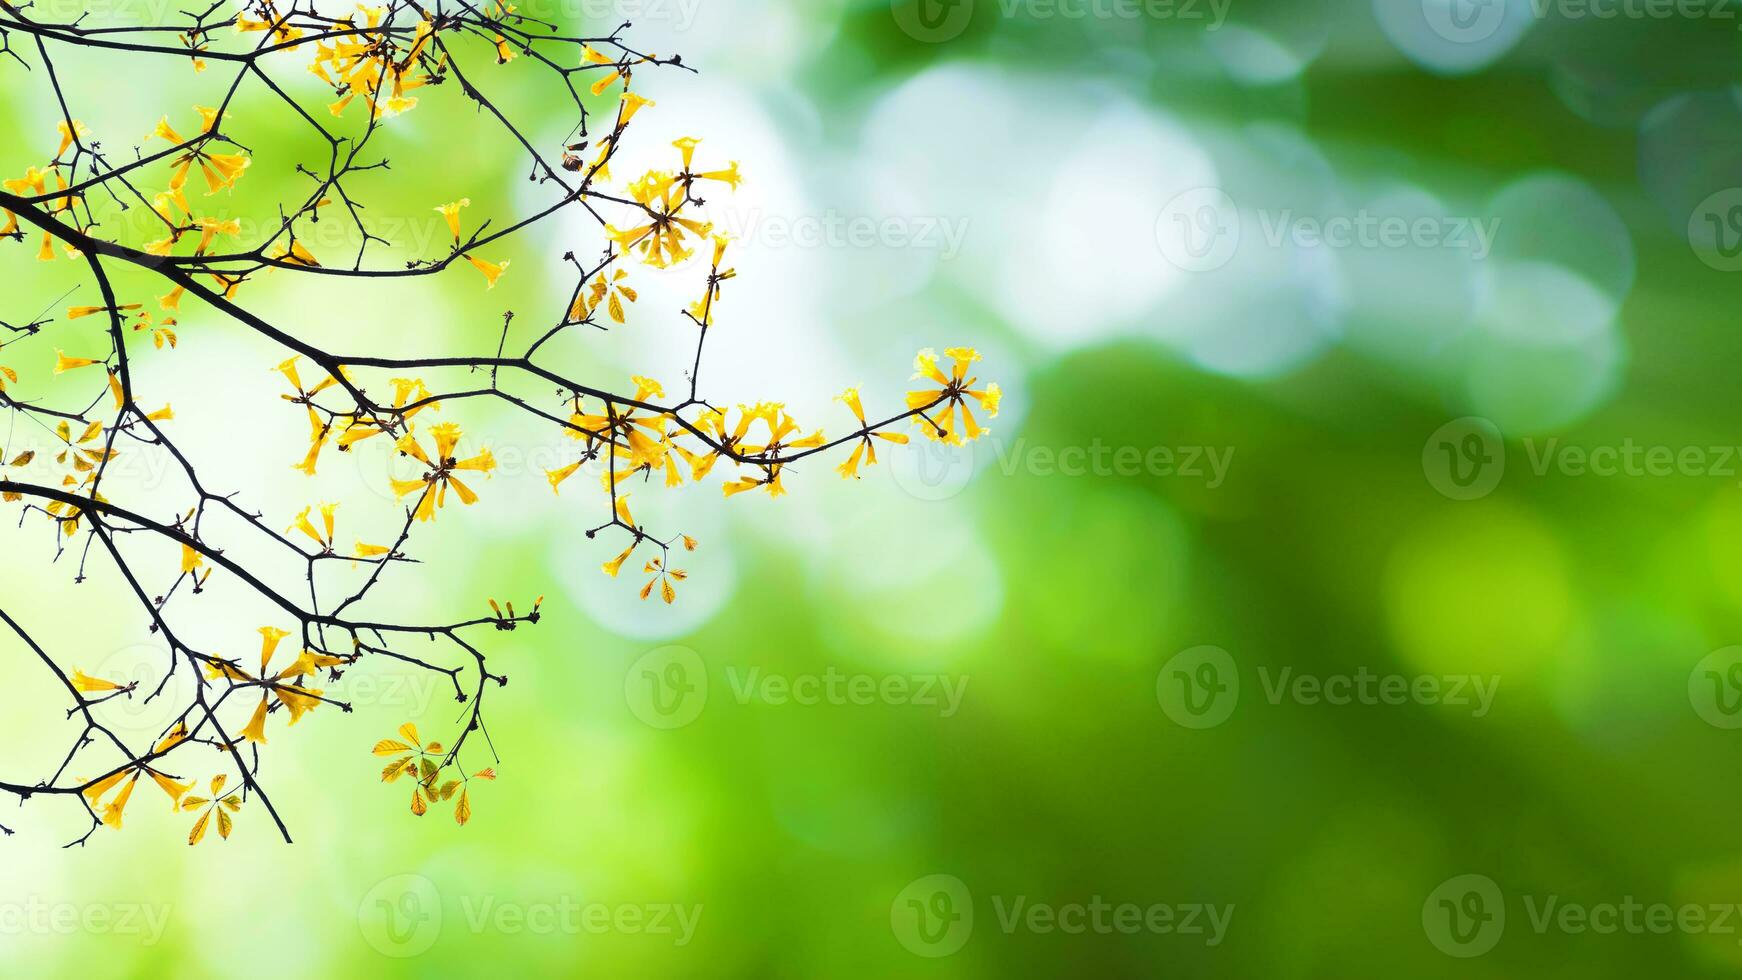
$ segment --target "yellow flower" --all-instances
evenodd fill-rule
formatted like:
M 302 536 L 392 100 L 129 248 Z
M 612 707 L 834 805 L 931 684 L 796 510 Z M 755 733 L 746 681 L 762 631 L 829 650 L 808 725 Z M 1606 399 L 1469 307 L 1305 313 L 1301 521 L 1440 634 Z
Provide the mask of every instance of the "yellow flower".
M 998 385 L 990 384 L 980 390 L 972 389 L 978 378 L 966 377 L 969 366 L 981 358 L 973 348 L 948 348 L 944 353 L 953 360 L 951 372 L 947 375 L 939 368 L 936 353 L 927 347 L 916 356 L 914 377 L 933 381 L 940 385 L 940 389 L 908 391 L 906 402 L 916 425 L 920 425 L 928 438 L 956 445 L 979 438 L 988 430 L 979 425 L 965 399 L 973 398 L 991 418 L 998 414 L 1001 391 Z M 959 430 L 954 424 L 954 415 L 959 407 L 963 422 Z
M 293 240 L 289 243 L 288 247 L 280 246 L 265 255 L 268 260 L 280 261 L 288 265 L 298 265 L 318 268 L 320 264 L 315 258 L 301 243 Z
M 681 212 L 691 201 L 688 192 L 688 182 L 678 180 L 676 175 L 661 171 L 650 171 L 628 187 L 630 195 L 642 208 L 647 220 L 624 230 L 607 223 L 605 233 L 625 252 L 639 252 L 645 264 L 662 268 L 689 258 L 693 253 L 684 245 L 686 234 L 703 238 L 711 233 L 712 224 L 683 216 Z
M 95 693 L 124 690 L 124 686 L 115 682 L 85 674 L 82 670 L 75 669 L 71 678 L 71 684 L 78 691 L 85 693 Z
M 694 137 L 683 137 L 674 141 L 672 145 L 680 150 L 683 170 L 688 171 L 692 163 L 694 150 L 701 140 Z
M 311 430 L 310 447 L 303 462 L 294 467 L 310 476 L 315 475 L 318 457 L 331 432 L 331 425 L 322 419 L 313 402 L 314 397 L 328 388 L 338 383 L 337 377 L 331 375 L 311 388 L 304 388 L 297 365 L 299 358 L 294 356 L 276 366 L 276 370 L 285 376 L 294 390 L 295 394 L 280 394 L 285 400 L 305 406 Z
M 867 425 L 859 389 L 855 387 L 846 390 L 838 397 L 852 412 L 860 427 L 860 438 L 848 459 L 837 467 L 837 471 L 844 478 L 858 478 L 858 469 L 862 459 L 867 466 L 876 464 L 875 446 L 873 437 L 897 444 L 907 444 L 909 440 L 906 434 L 871 430 Z
M 194 254 L 204 254 L 210 246 L 216 235 L 221 234 L 232 237 L 238 236 L 241 231 L 239 220 L 233 219 L 226 221 L 203 217 L 194 220 L 194 226 L 201 228 L 202 234 Z
M 719 301 L 721 290 L 721 283 L 736 276 L 735 269 L 721 270 L 724 254 L 730 240 L 727 236 L 716 234 L 712 236 L 714 249 L 710 273 L 706 281 L 703 298 L 688 307 L 689 315 L 703 328 L 712 325 L 714 308 Z
M 70 307 L 67 311 L 67 319 L 76 319 L 91 315 L 108 311 L 112 309 L 118 311 L 128 311 L 140 309 L 141 304 L 134 303 L 115 307 L 103 306 L 86 306 Z
M 73 120 L 70 128 L 67 122 L 63 120 L 55 125 L 62 140 L 54 156 L 56 160 L 80 138 L 90 133 L 88 127 L 80 121 Z
M 493 289 L 496 284 L 497 280 L 510 264 L 506 259 L 499 264 L 494 264 L 477 258 L 466 253 L 465 258 L 484 275 L 487 281 L 487 288 Z
M 592 95 L 598 96 L 613 82 L 624 75 L 623 68 L 613 59 L 596 50 L 590 45 L 583 45 L 582 54 L 582 60 L 584 64 L 604 66 L 615 66 L 609 74 L 603 76 L 592 85 L 590 90 Z
M 297 515 L 292 524 L 287 530 L 298 530 L 313 540 L 325 552 L 332 552 L 335 533 L 335 515 L 337 504 L 327 503 L 319 505 L 324 533 L 309 519 L 314 507 L 306 507 Z
M 418 521 L 431 521 L 437 509 L 445 506 L 447 491 L 451 487 L 462 503 L 469 506 L 478 499 L 474 491 L 455 475 L 460 472 L 492 473 L 496 464 L 488 448 L 465 460 L 455 458 L 455 449 L 461 434 L 459 427 L 451 422 L 430 428 L 435 447 L 435 456 L 428 455 L 416 439 L 414 433 L 408 433 L 397 442 L 396 448 L 403 454 L 421 462 L 429 469 L 419 480 L 391 480 L 395 495 L 402 498 L 414 492 L 421 493 L 413 514 Z
M 208 107 L 194 106 L 202 118 L 201 135 L 190 141 L 177 132 L 169 123 L 167 116 L 161 118 L 154 130 L 145 138 L 159 137 L 173 144 L 193 143 L 172 161 L 172 171 L 169 185 L 172 196 L 186 209 L 182 193 L 189 169 L 197 163 L 208 186 L 208 196 L 233 187 L 236 181 L 251 164 L 251 158 L 240 154 L 223 154 L 210 152 L 203 148 L 215 137 L 215 130 L 219 116 L 218 110 Z
M 53 374 L 58 375 L 73 370 L 90 366 L 99 362 L 93 359 L 69 356 L 57 349 L 57 359 Z
M 302 650 L 289 667 L 274 673 L 269 672 L 269 666 L 282 641 L 292 634 L 273 626 L 263 626 L 258 631 L 262 638 L 260 669 L 257 675 L 247 671 L 233 660 L 212 659 L 205 662 L 208 679 L 226 679 L 235 684 L 260 687 L 262 691 L 260 700 L 249 720 L 238 732 L 241 740 L 263 744 L 267 742 L 265 727 L 272 701 L 276 701 L 290 716 L 292 726 L 321 703 L 322 690 L 302 686 L 300 678 L 315 674 L 320 668 L 340 665 L 354 660 Z
M 641 108 L 654 105 L 654 102 L 634 93 L 625 90 L 622 95 L 620 113 L 618 121 L 619 126 L 626 125 Z
M 739 170 L 739 161 L 731 161 L 727 169 L 703 172 L 692 175 L 698 179 L 709 179 L 719 181 L 727 184 L 735 191 L 742 179 Z
M 458 243 L 460 239 L 459 210 L 471 204 L 469 198 L 462 198 L 456 201 L 440 206 L 434 209 L 445 218 L 455 242 Z

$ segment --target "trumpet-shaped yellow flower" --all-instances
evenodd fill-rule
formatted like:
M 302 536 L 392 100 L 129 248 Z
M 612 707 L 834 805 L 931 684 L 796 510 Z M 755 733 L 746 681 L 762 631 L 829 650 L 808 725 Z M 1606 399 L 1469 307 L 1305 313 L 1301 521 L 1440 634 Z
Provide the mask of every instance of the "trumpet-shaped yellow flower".
M 57 359 L 53 374 L 59 375 L 72 370 L 88 367 L 97 363 L 95 359 L 68 356 L 64 352 L 57 349 Z
M 64 119 L 56 124 L 57 131 L 60 135 L 60 143 L 54 155 L 56 160 L 80 139 L 90 132 L 89 128 L 81 121 L 73 120 L 70 127 Z
M 596 50 L 590 45 L 583 45 L 581 59 L 584 64 L 603 66 L 612 66 L 613 70 L 597 79 L 590 89 L 592 95 L 597 96 L 619 78 L 626 76 L 626 69 L 616 60 Z
M 124 686 L 116 682 L 87 675 L 81 670 L 75 669 L 70 680 L 73 687 L 83 693 L 97 693 L 117 691 L 123 690 Z
M 859 439 L 848 459 L 837 467 L 837 472 L 844 478 L 858 478 L 861 460 L 867 465 L 873 465 L 877 462 L 874 438 L 897 444 L 906 444 L 910 441 L 906 434 L 871 429 L 866 421 L 859 389 L 855 387 L 846 390 L 838 397 L 850 410 L 860 426 Z
M 429 429 L 436 449 L 433 456 L 425 451 L 413 433 L 408 432 L 395 446 L 401 453 L 424 464 L 428 471 L 420 478 L 413 480 L 391 480 L 396 496 L 403 498 L 413 493 L 420 493 L 413 516 L 420 521 L 433 520 L 436 510 L 445 506 L 447 492 L 451 488 L 462 503 L 469 506 L 478 500 L 476 493 L 455 474 L 466 472 L 490 474 L 497 464 L 488 448 L 464 460 L 458 459 L 454 453 L 462 432 L 454 423 L 443 423 Z
M 664 268 L 688 258 L 694 253 L 685 243 L 687 236 L 707 237 L 712 229 L 712 224 L 685 216 L 684 211 L 691 202 L 687 182 L 678 180 L 677 175 L 662 171 L 650 171 L 628 187 L 630 196 L 641 206 L 645 220 L 624 229 L 607 224 L 604 231 L 624 252 L 637 253 L 647 265 Z
M 618 123 L 620 126 L 628 124 L 635 114 L 645 107 L 655 105 L 653 101 L 626 90 L 622 94 Z
M 470 205 L 470 198 L 462 198 L 440 206 L 434 209 L 444 217 L 452 235 L 454 242 L 459 243 L 461 236 L 460 231 L 459 210 Z
M 946 349 L 945 354 L 952 359 L 952 369 L 947 375 L 939 368 L 937 356 L 932 349 L 923 349 L 916 357 L 914 378 L 930 380 L 941 386 L 937 389 L 910 391 L 907 395 L 907 406 L 914 414 L 914 421 L 930 439 L 956 445 L 979 438 L 988 430 L 978 424 L 966 400 L 972 398 L 992 418 L 998 414 L 1001 392 L 998 384 L 989 384 L 983 389 L 973 389 L 978 379 L 967 376 L 967 369 L 981 357 L 973 348 Z M 954 423 L 954 415 L 959 408 L 963 423 L 958 428 Z
M 484 275 L 489 289 L 494 289 L 498 279 L 508 267 L 510 263 L 506 259 L 500 263 L 491 263 L 468 254 L 464 254 L 464 258 Z

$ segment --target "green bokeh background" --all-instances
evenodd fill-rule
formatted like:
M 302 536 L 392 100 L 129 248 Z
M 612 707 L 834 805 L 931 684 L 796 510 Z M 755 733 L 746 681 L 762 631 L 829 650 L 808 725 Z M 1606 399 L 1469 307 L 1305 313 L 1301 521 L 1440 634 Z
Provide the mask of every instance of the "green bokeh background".
M 473 825 L 410 816 L 365 749 L 407 719 L 441 732 L 455 706 L 410 676 L 354 670 L 355 715 L 323 712 L 273 741 L 265 774 L 298 842 L 284 847 L 252 804 L 231 841 L 184 848 L 185 823 L 140 792 L 123 831 L 62 852 L 66 813 L 33 803 L 0 848 L 0 973 L 21 976 L 795 976 L 1723 977 L 1742 969 L 1738 928 L 1607 934 L 1531 922 L 1540 905 L 1742 903 L 1734 720 L 1702 695 L 1742 634 L 1742 464 L 1727 455 L 1741 353 L 1730 324 L 1742 281 L 1690 234 L 1710 196 L 1742 183 L 1742 32 L 1724 15 L 1600 19 L 1502 1 L 1459 8 L 1503 25 L 1474 40 L 1433 34 L 1443 3 L 1234 1 L 1222 14 L 1101 6 L 1082 18 L 982 0 L 938 36 L 917 32 L 905 4 L 702 0 L 621 12 L 701 74 L 656 73 L 647 122 L 706 123 L 704 151 L 742 159 L 762 220 L 851 216 L 962 223 L 960 253 L 892 244 L 795 246 L 752 235 L 738 255 L 745 314 L 722 306 L 723 400 L 792 396 L 807 423 L 848 383 L 890 405 L 918 346 L 976 345 L 1008 406 L 974 457 L 892 455 L 855 485 L 812 467 L 783 502 L 692 493 L 666 512 L 705 540 L 678 606 L 651 610 L 593 569 L 616 549 L 579 534 L 603 518 L 581 489 L 553 501 L 538 470 L 560 444 L 480 405 L 449 409 L 508 463 L 471 512 L 444 514 L 421 568 L 395 573 L 390 607 L 410 619 L 547 594 L 543 624 L 485 641 L 512 683 L 489 696 L 500 781 L 477 792 Z M 135 348 L 147 386 L 273 520 L 317 499 L 345 499 L 341 540 L 391 525 L 384 458 L 330 467 L 316 490 L 292 481 L 302 422 L 277 401 L 273 350 L 190 308 L 174 355 Z M 242 297 L 316 337 L 384 351 L 491 349 L 504 308 L 539 323 L 567 298 L 560 251 L 598 248 L 573 226 L 503 246 L 511 270 L 490 294 L 464 267 L 410 290 L 278 277 Z M 521 158 L 448 91 L 429 90 L 383 141 L 395 164 L 367 186 L 375 209 L 430 241 L 433 205 L 467 194 L 477 220 L 538 201 Z M 101 569 L 75 588 L 72 555 L 43 575 L 44 535 L 2 528 L 4 596 L 70 664 L 145 662 L 143 624 Z M 61 61 L 75 112 L 118 148 L 223 83 L 173 64 L 127 73 L 112 54 Z M 1284 213 L 1309 219 L 1367 214 L 1498 220 L 1492 256 L 1427 247 L 1279 248 L 1262 231 Z M 1493 705 L 1271 703 L 1264 682 L 1285 668 L 1300 676 L 1497 677 Z M 1030 904 L 1232 905 L 1226 936 L 1048 931 L 1000 922 L 1018 896 Z M 736 694 L 751 670 L 788 681 L 837 674 L 941 680 L 963 692 L 958 710 L 882 696 L 867 704 L 782 704 Z M 555 352 L 601 380 L 681 362 L 686 336 L 653 293 L 629 328 Z M 1221 187 L 1244 229 L 1236 261 L 1196 272 L 1170 263 L 1171 201 L 1200 187 Z M 1433 927 L 1442 882 L 1484 875 L 1504 894 L 1505 934 L 1477 957 L 1448 956 Z M 1180 652 L 1221 648 L 1240 686 L 1225 721 L 1196 729 L 1165 708 Z M 230 207 L 291 196 L 305 183 L 281 161 L 318 158 L 319 145 L 289 125 L 240 123 L 255 163 Z M 1156 467 L 1065 475 L 1044 454 L 1098 446 L 1231 452 L 1223 481 Z M 1492 491 L 1466 500 L 1432 466 L 1449 422 L 1483 418 L 1507 464 Z M 701 907 L 694 936 L 539 926 L 541 910 L 572 905 Z M 56 116 L 38 78 L 5 67 L 6 173 L 41 160 Z M 1706 464 L 1605 477 L 1531 463 L 1558 446 L 1696 448 Z M 545 75 L 495 69 L 476 51 L 474 74 L 553 146 L 569 122 Z M 8 257 L 5 318 L 23 319 L 77 281 L 74 267 Z M 0 716 L 0 772 L 33 772 L 64 724 L 24 709 Z M 957 950 L 912 939 L 908 898 L 935 894 L 938 874 L 974 924 Z M 645 708 L 640 686 L 675 658 L 708 683 L 676 720 Z M 162 933 L 37 924 L 40 910 L 162 910 Z M 214 646 L 244 651 L 258 615 L 224 594 L 201 598 Z M 525 8 L 596 34 L 610 10 Z M 27 702 L 38 683 L 7 639 L 8 686 Z M 272 115 L 270 99 L 245 91 L 236 118 Z M 122 291 L 155 296 L 149 277 L 121 274 Z

